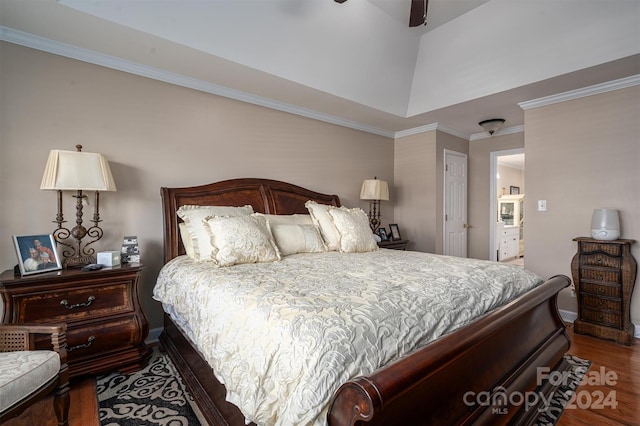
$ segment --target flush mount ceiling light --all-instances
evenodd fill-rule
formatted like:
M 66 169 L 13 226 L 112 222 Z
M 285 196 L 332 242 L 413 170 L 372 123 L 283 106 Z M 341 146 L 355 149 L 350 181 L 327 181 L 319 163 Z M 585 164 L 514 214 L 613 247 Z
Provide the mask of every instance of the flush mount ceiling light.
M 497 118 L 492 118 L 494 119 L 490 119 L 479 122 L 478 124 L 482 127 L 491 135 L 492 135 L 501 128 L 505 121 L 505 119 Z

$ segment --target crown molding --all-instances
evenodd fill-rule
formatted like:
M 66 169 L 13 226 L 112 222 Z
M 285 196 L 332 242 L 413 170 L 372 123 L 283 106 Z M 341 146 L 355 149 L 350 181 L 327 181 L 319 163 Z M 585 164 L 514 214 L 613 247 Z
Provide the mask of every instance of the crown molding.
M 4 26 L 0 26 L 0 40 L 69 58 L 140 76 L 187 88 L 300 116 L 393 139 L 409 136 L 436 130 L 470 141 L 492 137 L 486 132 L 468 135 L 440 124 L 435 123 L 395 132 L 374 127 L 335 116 L 262 97 L 238 90 L 130 61 L 27 33 Z M 524 102 L 518 104 L 522 109 L 526 110 L 589 96 L 640 85 L 640 74 L 633 76 Z M 494 136 L 523 132 L 525 126 L 517 126 L 510 128 L 502 129 L 494 134 Z
M 527 110 L 572 100 L 622 89 L 638 85 L 640 85 L 640 74 L 632 76 L 574 90 L 527 101 L 518 104 L 523 110 Z
M 417 134 L 424 133 L 431 131 L 437 130 L 438 123 L 432 123 L 430 124 L 400 131 L 394 133 L 393 137 L 398 138 L 415 135 Z
M 450 135 L 455 136 L 461 138 L 465 140 L 469 140 L 470 139 L 470 135 L 461 132 L 450 128 L 446 126 L 441 124 L 437 124 L 437 130 L 441 131 Z
M 498 136 L 509 134 L 520 133 L 524 132 L 526 126 L 522 125 L 505 128 L 498 131 L 491 135 L 487 132 L 483 132 L 472 134 L 469 139 L 471 141 L 482 139 L 485 139 L 493 137 Z
M 364 124 L 308 109 L 254 95 L 234 89 L 141 64 L 60 42 L 17 30 L 4 26 L 0 26 L 0 40 L 46 52 L 124 72 L 227 98 L 293 114 L 357 130 L 390 138 L 394 138 L 394 132 L 369 126 Z
M 424 133 L 431 131 L 437 130 L 469 141 L 469 135 L 455 130 L 441 124 L 437 123 L 432 123 L 427 125 L 417 127 L 396 132 L 395 131 L 394 138 L 399 138 Z

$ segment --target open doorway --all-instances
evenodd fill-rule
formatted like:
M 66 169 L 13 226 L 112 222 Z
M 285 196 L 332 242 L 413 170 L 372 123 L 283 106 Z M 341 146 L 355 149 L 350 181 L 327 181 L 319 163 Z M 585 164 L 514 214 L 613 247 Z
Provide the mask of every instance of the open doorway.
M 491 152 L 490 215 L 490 260 L 506 262 L 522 265 L 524 258 L 524 239 L 525 233 L 524 200 L 525 195 L 524 176 L 525 172 L 524 161 L 524 149 L 514 149 L 510 150 Z

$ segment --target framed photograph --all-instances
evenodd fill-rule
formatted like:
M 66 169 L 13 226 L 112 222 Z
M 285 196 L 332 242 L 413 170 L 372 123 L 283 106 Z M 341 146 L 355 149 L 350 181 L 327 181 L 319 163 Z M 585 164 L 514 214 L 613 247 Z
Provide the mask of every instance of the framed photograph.
M 121 251 L 121 263 L 140 263 L 140 256 L 137 236 L 125 236 L 123 239 L 123 243 Z
M 389 224 L 390 232 L 391 236 L 391 240 L 395 240 L 394 241 L 403 239 L 401 237 L 401 235 L 399 230 L 399 226 L 396 224 Z
M 61 261 L 55 248 L 55 242 L 53 234 L 39 234 L 41 235 L 13 236 L 14 243 L 18 259 L 18 264 L 22 276 L 27 275 L 58 270 L 62 269 Z
M 510 195 L 519 195 L 520 193 L 520 187 L 514 186 L 510 186 Z
M 378 229 L 378 234 L 381 239 L 381 241 L 388 241 L 389 237 L 388 236 L 385 228 L 382 227 Z

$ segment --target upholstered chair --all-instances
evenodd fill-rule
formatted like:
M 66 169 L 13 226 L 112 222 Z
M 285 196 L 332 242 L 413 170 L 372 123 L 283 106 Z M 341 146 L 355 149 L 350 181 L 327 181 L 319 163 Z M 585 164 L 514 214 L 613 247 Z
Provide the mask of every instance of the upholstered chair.
M 69 374 L 67 362 L 66 339 L 66 324 L 58 325 L 17 325 L 0 325 L 0 424 L 18 415 L 29 406 L 52 393 L 56 393 L 53 400 L 55 412 L 59 426 L 68 426 L 69 398 Z M 38 346 L 44 346 L 44 337 L 50 342 L 44 349 L 35 350 L 36 336 L 44 335 Z

